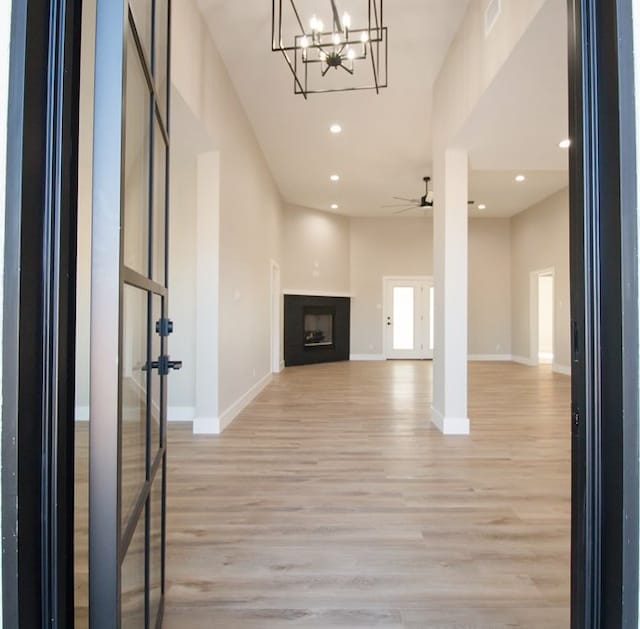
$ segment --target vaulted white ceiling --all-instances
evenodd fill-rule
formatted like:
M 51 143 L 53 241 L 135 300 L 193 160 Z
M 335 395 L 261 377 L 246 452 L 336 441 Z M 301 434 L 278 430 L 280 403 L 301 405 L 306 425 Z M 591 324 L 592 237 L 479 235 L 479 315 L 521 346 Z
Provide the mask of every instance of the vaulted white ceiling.
M 389 87 L 379 92 L 354 92 L 310 95 L 308 101 L 293 93 L 293 78 L 282 56 L 271 52 L 271 2 L 267 0 L 197 0 L 283 196 L 290 203 L 328 211 L 335 202 L 340 213 L 356 216 L 389 216 L 396 210 L 382 207 L 394 203 L 393 196 L 416 197 L 423 195 L 422 176 L 432 174 L 431 138 L 433 86 L 452 39 L 459 26 L 469 0 L 386 0 L 385 22 L 389 29 Z M 470 176 L 470 197 L 487 204 L 486 217 L 511 215 L 566 185 L 566 155 L 558 154 L 557 142 L 566 134 L 566 28 L 562 12 L 563 0 L 549 0 L 539 19 L 542 38 L 525 36 L 512 60 L 508 62 L 460 140 L 470 148 L 471 167 L 477 171 Z M 535 186 L 514 188 L 511 171 L 524 170 Z M 341 11 L 363 0 L 339 0 L 338 5 Z M 331 135 L 328 126 L 337 122 L 344 128 L 340 135 Z M 333 173 L 341 175 L 338 184 L 329 180 Z M 423 214 L 419 209 L 405 215 Z M 502 177 L 491 171 L 504 171 Z

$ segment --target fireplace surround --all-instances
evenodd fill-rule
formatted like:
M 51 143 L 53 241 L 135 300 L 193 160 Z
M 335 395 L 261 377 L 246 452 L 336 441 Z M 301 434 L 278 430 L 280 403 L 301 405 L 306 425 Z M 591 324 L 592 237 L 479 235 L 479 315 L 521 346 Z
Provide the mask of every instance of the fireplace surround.
M 289 366 L 349 360 L 350 332 L 350 298 L 343 297 L 310 296 L 302 295 L 284 295 L 284 353 L 285 365 Z

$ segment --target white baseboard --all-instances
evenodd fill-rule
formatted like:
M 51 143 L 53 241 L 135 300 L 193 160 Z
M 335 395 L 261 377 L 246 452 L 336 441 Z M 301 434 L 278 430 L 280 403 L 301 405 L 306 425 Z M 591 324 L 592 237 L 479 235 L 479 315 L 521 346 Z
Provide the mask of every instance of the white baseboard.
M 220 423 L 219 418 L 215 417 L 208 418 L 202 417 L 198 417 L 193 420 L 193 434 L 200 435 L 217 435 L 221 434 Z
M 285 366 L 285 362 L 286 361 L 282 360 L 280 362 L 280 372 L 284 370 Z
M 350 361 L 384 361 L 386 357 L 382 354 L 350 354 Z
M 231 423 L 266 387 L 270 382 L 272 378 L 272 374 L 268 373 L 255 384 L 235 402 L 230 406 L 217 418 L 194 418 L 193 434 L 209 434 L 214 435 L 221 434 Z
M 520 364 L 528 366 L 534 366 L 534 363 L 531 362 L 530 358 L 526 357 L 519 356 L 513 355 L 512 357 L 512 361 L 517 363 Z
M 553 363 L 552 368 L 553 372 L 569 376 L 571 376 L 572 371 L 570 366 L 561 365 L 557 363 Z
M 493 361 L 506 362 L 511 362 L 513 358 L 511 354 L 472 354 L 468 356 L 468 361 L 477 362 Z
M 470 423 L 468 418 L 444 417 L 436 408 L 432 406 L 432 421 L 441 432 L 445 435 L 470 435 Z
M 167 416 L 169 422 L 187 422 L 194 421 L 196 413 L 195 407 L 191 407 L 169 406 L 167 410 Z

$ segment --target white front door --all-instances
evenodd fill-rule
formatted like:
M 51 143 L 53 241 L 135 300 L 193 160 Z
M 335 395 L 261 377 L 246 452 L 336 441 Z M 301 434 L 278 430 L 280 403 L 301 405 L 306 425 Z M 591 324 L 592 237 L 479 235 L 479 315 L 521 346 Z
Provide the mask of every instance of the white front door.
M 385 300 L 383 322 L 385 353 L 386 359 L 427 359 L 433 357 L 433 327 L 432 323 L 433 303 L 433 288 L 432 281 L 428 278 L 384 278 L 384 292 Z

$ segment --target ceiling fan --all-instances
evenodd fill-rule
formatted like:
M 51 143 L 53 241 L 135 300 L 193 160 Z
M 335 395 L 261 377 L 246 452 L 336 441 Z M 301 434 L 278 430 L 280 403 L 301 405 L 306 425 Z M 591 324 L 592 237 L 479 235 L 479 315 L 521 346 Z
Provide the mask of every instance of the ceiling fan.
M 428 189 L 431 178 L 426 176 L 422 178 L 425 183 L 425 195 L 418 199 L 413 199 L 401 197 L 393 197 L 395 200 L 402 201 L 409 205 L 398 204 L 381 206 L 384 208 L 400 208 L 393 214 L 399 214 L 415 208 L 432 208 L 434 199 L 433 190 Z M 476 202 L 470 200 L 467 204 L 471 205 Z

